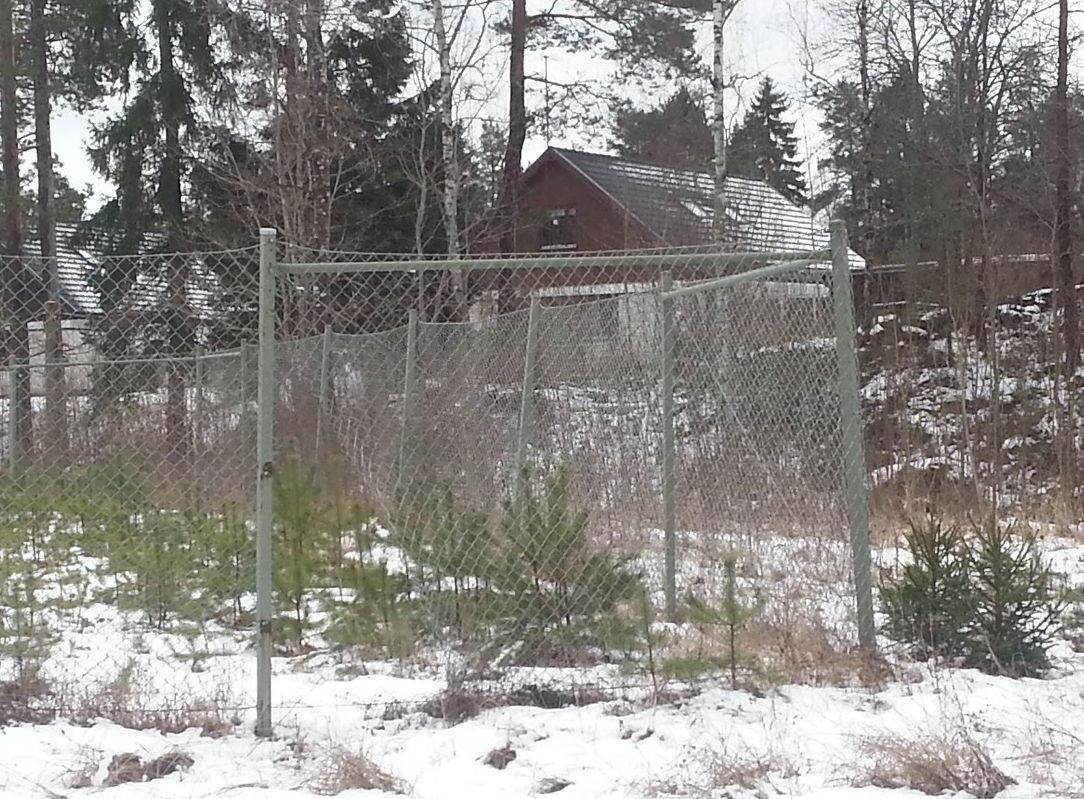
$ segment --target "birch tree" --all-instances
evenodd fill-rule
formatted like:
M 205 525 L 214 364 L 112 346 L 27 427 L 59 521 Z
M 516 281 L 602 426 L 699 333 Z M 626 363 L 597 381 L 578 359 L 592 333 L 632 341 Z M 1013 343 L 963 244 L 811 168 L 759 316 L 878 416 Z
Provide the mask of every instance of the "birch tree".
M 1055 184 L 1055 218 L 1054 257 L 1056 281 L 1060 296 L 1063 367 L 1067 378 L 1075 373 L 1080 357 L 1078 307 L 1074 266 L 1074 247 L 1072 223 L 1074 200 L 1072 195 L 1073 159 L 1071 144 L 1069 116 L 1068 69 L 1070 56 L 1069 39 L 1069 11 L 1068 0 L 1059 0 L 1059 12 L 1057 57 L 1057 75 L 1054 102 Z
M 726 240 L 726 202 L 725 191 L 727 172 L 727 131 L 725 98 L 727 86 L 726 71 L 726 25 L 740 0 L 712 0 L 713 21 L 712 28 L 713 33 L 712 106 L 713 169 L 715 204 L 713 235 L 718 244 Z

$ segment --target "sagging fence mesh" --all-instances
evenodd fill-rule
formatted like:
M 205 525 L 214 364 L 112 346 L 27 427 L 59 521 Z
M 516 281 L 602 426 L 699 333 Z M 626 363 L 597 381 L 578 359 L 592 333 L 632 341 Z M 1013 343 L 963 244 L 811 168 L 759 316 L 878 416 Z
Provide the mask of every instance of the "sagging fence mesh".
M 80 320 L 79 354 L 70 345 L 54 360 L 45 345 L 10 363 L 4 389 L 3 575 L 7 594 L 0 634 L 0 666 L 28 703 L 78 715 L 137 708 L 153 716 L 198 701 L 248 717 L 260 700 L 252 640 L 298 669 L 318 656 L 338 664 L 387 662 L 492 693 L 550 682 L 636 690 L 755 670 L 795 671 L 789 659 L 848 651 L 859 641 L 854 578 L 857 486 L 847 475 L 847 387 L 840 370 L 854 350 L 839 347 L 840 309 L 827 253 L 743 257 L 700 250 L 446 263 L 266 249 L 264 306 L 273 325 L 271 393 L 264 399 L 271 460 L 258 464 L 258 300 L 254 251 L 183 258 L 191 271 L 216 275 L 208 294 L 167 281 Z M 257 472 L 268 486 L 266 606 L 257 597 Z M 275 700 L 282 713 L 328 701 L 315 687 Z M 754 613 L 760 642 L 731 638 Z

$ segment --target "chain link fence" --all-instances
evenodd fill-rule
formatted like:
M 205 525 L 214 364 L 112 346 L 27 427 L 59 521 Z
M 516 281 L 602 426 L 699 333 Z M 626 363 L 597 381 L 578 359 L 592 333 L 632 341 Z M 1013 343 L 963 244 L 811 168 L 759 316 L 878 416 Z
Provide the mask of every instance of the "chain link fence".
M 71 248 L 50 261 L 25 257 L 3 261 L 7 369 L 0 377 L 0 702 L 10 716 L 54 713 L 169 728 L 202 713 L 208 726 L 255 720 L 261 734 L 271 730 L 272 695 L 279 720 L 329 701 L 317 688 L 299 689 L 283 672 L 328 657 L 341 669 L 379 662 L 433 677 L 451 694 L 507 696 L 526 690 L 656 693 L 727 675 L 735 682 L 810 671 L 872 639 L 868 543 L 849 282 L 846 243 L 840 234 L 824 251 L 742 255 L 705 248 L 453 261 L 304 251 L 264 239 L 259 250 L 93 258 Z
M 868 537 L 846 241 L 837 233 L 835 267 L 845 288 L 835 292 L 830 252 L 741 255 L 699 249 L 444 262 L 287 250 L 281 263 L 269 237 L 265 242 L 265 299 L 276 311 L 262 351 L 275 353 L 275 374 L 264 398 L 277 430 L 264 441 L 266 532 L 291 554 L 270 573 L 266 648 L 283 654 L 338 647 L 381 660 L 426 664 L 457 690 L 507 696 L 543 684 L 565 690 L 588 681 L 596 691 L 656 690 L 729 673 L 732 680 L 817 669 L 872 639 Z M 733 634 L 755 613 L 760 640 L 742 639 L 743 656 Z
M 0 723 L 59 715 L 84 719 L 109 718 L 130 726 L 185 729 L 191 723 L 217 726 L 253 705 L 254 681 L 248 677 L 254 614 L 252 525 L 255 460 L 257 350 L 246 343 L 245 328 L 255 329 L 256 250 L 178 255 L 95 256 L 67 241 L 54 259 L 1 256 L 4 364 L 0 384 Z M 248 280 L 248 309 L 234 289 Z

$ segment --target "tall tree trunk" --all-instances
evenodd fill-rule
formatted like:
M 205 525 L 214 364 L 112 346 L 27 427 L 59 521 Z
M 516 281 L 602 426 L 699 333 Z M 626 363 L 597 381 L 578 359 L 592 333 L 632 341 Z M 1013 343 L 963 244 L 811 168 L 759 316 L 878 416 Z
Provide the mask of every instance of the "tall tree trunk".
M 16 364 L 28 364 L 30 355 L 28 321 L 33 309 L 26 306 L 29 300 L 21 257 L 23 244 L 20 186 L 16 61 L 13 10 L 11 0 L 0 0 L 0 151 L 0 164 L 3 170 L 3 249 L 0 282 L 8 343 L 7 354 Z M 26 453 L 32 447 L 30 376 L 28 366 L 20 366 L 15 373 L 14 396 L 9 397 L 9 413 L 14 413 L 17 422 L 16 441 L 8 443 Z
M 713 109 L 712 120 L 714 183 L 714 198 L 713 237 L 716 243 L 722 243 L 726 236 L 726 207 L 725 188 L 727 169 L 727 150 L 725 108 L 725 25 L 732 6 L 731 0 L 713 0 L 713 70 L 712 79 Z
M 186 333 L 188 318 L 185 259 L 179 254 L 183 249 L 180 129 L 184 105 L 183 87 L 175 66 L 172 33 L 172 10 L 170 0 L 157 0 L 155 21 L 158 41 L 160 102 L 165 139 L 165 147 L 159 177 L 159 203 L 165 222 L 169 252 L 174 254 L 167 266 L 167 293 L 165 313 L 168 332 L 168 354 L 177 357 L 188 356 L 191 350 Z M 166 418 L 168 445 L 177 454 L 185 454 L 188 449 L 184 371 L 180 362 L 175 362 L 168 371 Z
M 45 368 L 47 446 L 55 458 L 63 455 L 67 448 L 67 409 L 64 367 L 60 365 L 64 356 L 61 322 L 61 292 L 56 252 L 56 230 L 54 200 L 55 190 L 51 128 L 51 86 L 46 25 L 46 0 L 31 0 L 29 40 L 32 59 L 38 205 L 37 222 L 40 251 L 47 277 L 47 291 L 49 300 L 44 321 L 45 343 L 45 361 L 53 365 Z
M 1073 375 L 1079 363 L 1080 355 L 1078 309 L 1075 285 L 1072 223 L 1073 199 L 1071 195 L 1072 179 L 1072 159 L 1069 120 L 1068 81 L 1069 45 L 1068 36 L 1068 0 L 1060 0 L 1057 73 L 1054 114 L 1056 171 L 1055 180 L 1055 255 L 1057 278 L 1062 309 L 1061 332 L 1064 354 L 1064 368 L 1066 376 Z
M 310 196 L 318 198 L 313 209 L 312 234 L 314 247 L 327 248 L 331 246 L 331 209 L 333 194 L 330 177 L 330 95 L 328 85 L 326 49 L 324 43 L 322 26 L 325 18 L 325 0 L 306 0 L 304 22 L 304 30 L 308 111 L 306 123 L 314 128 L 314 135 L 305 137 L 305 141 L 316 141 L 318 145 L 306 154 Z
M 858 27 L 858 50 L 860 85 L 860 98 L 862 114 L 861 147 L 861 176 L 855 185 L 857 189 L 854 201 L 858 214 L 861 231 L 862 255 L 867 258 L 872 257 L 874 234 L 870 190 L 873 180 L 872 149 L 872 87 L 870 73 L 869 33 L 870 29 L 869 8 L 869 0 L 859 0 L 856 8 Z
M 525 99 L 525 58 L 527 31 L 526 0 L 512 0 L 510 39 L 511 43 L 510 58 L 509 129 L 504 164 L 501 210 L 500 251 L 506 254 L 515 252 L 517 248 L 517 234 L 519 205 L 518 200 L 519 184 L 522 168 L 522 156 L 527 126 Z
M 452 259 L 460 255 L 460 235 L 458 219 L 458 200 L 460 188 L 460 173 L 457 151 L 451 57 L 451 48 L 445 21 L 443 0 L 433 0 L 434 33 L 438 54 L 440 73 L 439 96 L 443 181 L 442 204 L 443 223 L 447 244 L 447 253 Z M 463 273 L 457 269 L 452 276 L 454 300 L 454 315 L 457 320 L 465 320 L 467 303 Z

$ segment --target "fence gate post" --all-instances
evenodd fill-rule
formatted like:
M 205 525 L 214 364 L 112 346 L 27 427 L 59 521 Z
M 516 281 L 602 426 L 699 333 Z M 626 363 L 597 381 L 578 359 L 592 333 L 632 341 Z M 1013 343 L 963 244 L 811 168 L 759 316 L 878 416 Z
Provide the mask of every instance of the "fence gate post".
M 256 612 L 258 624 L 256 722 L 255 733 L 261 737 L 270 737 L 272 733 L 271 709 L 271 661 L 273 638 L 272 575 L 274 421 L 276 401 L 275 366 L 275 280 L 276 230 L 263 227 L 260 231 L 260 269 L 258 335 L 257 438 L 256 551 Z
M 863 431 L 859 398 L 858 366 L 855 336 L 854 310 L 849 260 L 847 232 L 843 221 L 831 222 L 832 279 L 837 359 L 837 383 L 840 409 L 841 439 L 844 474 L 844 498 L 849 532 L 856 593 L 859 641 L 862 647 L 872 649 L 876 647 L 872 594 L 869 510 L 868 506 Z
M 9 467 L 12 478 L 17 476 L 20 457 L 20 435 L 21 427 L 19 415 L 20 411 L 16 399 L 18 395 L 18 385 L 19 379 L 16 358 L 12 355 L 9 360 L 7 395 L 8 417 L 7 424 Z
M 540 297 L 532 296 L 530 306 L 520 407 L 517 436 L 516 473 L 515 478 L 516 502 L 520 501 L 525 495 L 526 483 L 527 450 L 534 418 L 534 392 L 540 317 Z
M 672 275 L 668 271 L 662 274 L 661 286 L 662 292 L 661 302 L 662 322 L 661 339 L 662 407 L 663 426 L 661 462 L 662 472 L 662 499 L 664 542 L 664 580 L 665 612 L 667 621 L 677 622 L 676 579 L 676 524 L 674 450 L 674 387 L 675 373 L 673 299 L 667 294 L 672 288 Z
M 401 486 L 403 479 L 409 447 L 408 441 L 413 413 L 412 405 L 415 398 L 415 391 L 418 328 L 419 322 L 419 315 L 417 309 L 410 309 L 408 319 L 407 345 L 403 395 L 399 459 L 397 475 L 397 486 Z
M 318 458 L 324 451 L 323 443 L 324 429 L 326 423 L 325 416 L 328 409 L 330 378 L 330 362 L 333 336 L 331 324 L 327 324 L 324 329 L 322 344 L 319 381 L 319 392 L 316 422 L 316 440 L 315 445 Z
M 193 463 L 198 462 L 198 457 L 201 447 L 203 432 L 203 427 L 202 423 L 204 407 L 205 364 L 203 347 L 198 344 L 194 349 L 194 376 L 195 386 L 192 419 L 192 445 Z

